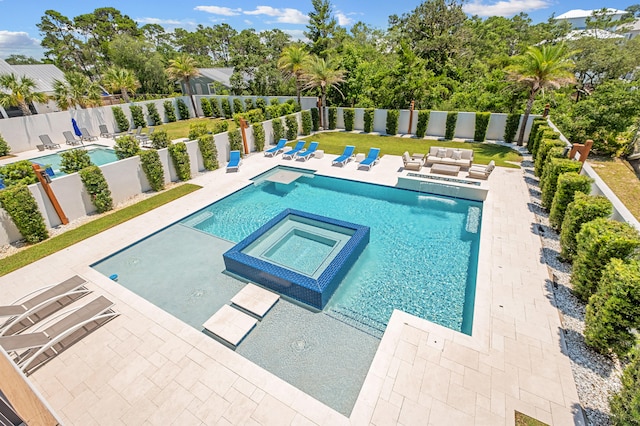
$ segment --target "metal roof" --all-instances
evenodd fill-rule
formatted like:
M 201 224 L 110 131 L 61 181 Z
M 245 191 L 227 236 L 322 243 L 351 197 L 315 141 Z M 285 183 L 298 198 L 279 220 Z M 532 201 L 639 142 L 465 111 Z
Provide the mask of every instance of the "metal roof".
M 557 20 L 566 19 L 583 18 L 592 17 L 594 12 L 599 12 L 599 10 L 591 10 L 575 9 L 564 13 L 554 18 Z M 607 8 L 607 15 L 624 15 L 628 13 L 627 11 L 610 8 Z
M 10 65 L 16 75 L 21 76 L 25 75 L 35 81 L 37 86 L 37 90 L 46 93 L 53 93 L 53 88 L 54 80 L 59 80 L 64 81 L 64 73 L 53 64 L 36 64 L 32 65 Z
M 233 73 L 234 68 L 230 67 L 224 68 L 199 68 L 200 73 L 201 77 L 205 77 L 218 82 L 227 87 L 231 87 L 230 79 Z

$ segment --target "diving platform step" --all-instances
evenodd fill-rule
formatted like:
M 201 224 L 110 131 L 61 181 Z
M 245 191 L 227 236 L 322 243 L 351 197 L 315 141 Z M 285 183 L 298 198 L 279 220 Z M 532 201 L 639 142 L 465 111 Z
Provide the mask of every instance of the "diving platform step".
M 265 178 L 265 180 L 276 183 L 285 184 L 285 185 L 289 184 L 293 182 L 303 175 L 303 173 L 296 172 L 287 170 L 281 170 Z
M 253 317 L 238 310 L 228 305 L 224 305 L 210 318 L 202 325 L 205 329 L 221 339 L 236 347 L 240 342 L 253 328 L 257 324 L 257 320 Z
M 261 318 L 266 314 L 269 310 L 278 300 L 280 296 L 277 294 L 251 283 L 249 283 L 231 299 L 232 303 L 249 312 Z

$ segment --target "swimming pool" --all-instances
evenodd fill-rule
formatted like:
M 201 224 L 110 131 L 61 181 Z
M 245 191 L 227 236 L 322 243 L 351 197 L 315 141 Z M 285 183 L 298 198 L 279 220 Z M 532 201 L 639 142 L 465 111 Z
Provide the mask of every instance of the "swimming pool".
M 119 161 L 113 149 L 101 145 L 94 144 L 90 145 L 87 145 L 83 148 L 86 149 L 93 164 L 99 166 L 117 161 Z M 53 178 L 65 175 L 60 169 L 62 158 L 59 153 L 51 154 L 30 159 L 31 162 L 47 166 L 50 166 L 54 173 Z M 81 148 L 73 148 L 76 149 L 83 149 Z

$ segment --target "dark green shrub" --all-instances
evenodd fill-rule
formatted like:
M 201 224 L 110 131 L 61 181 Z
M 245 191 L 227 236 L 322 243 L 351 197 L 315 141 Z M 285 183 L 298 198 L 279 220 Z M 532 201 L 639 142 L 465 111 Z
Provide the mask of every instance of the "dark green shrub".
M 178 142 L 180 143 L 173 144 L 168 147 L 168 150 L 177 173 L 179 179 L 183 181 L 189 180 L 191 178 L 190 161 L 185 142 Z
M 146 120 L 145 122 L 143 111 L 141 106 L 135 105 L 131 105 L 130 107 L 130 111 L 132 115 L 132 122 L 134 123 L 134 127 L 146 127 Z
M 229 122 L 227 121 L 219 121 L 214 124 L 213 134 L 223 133 L 227 131 L 228 131 L 229 126 Z
M 551 158 L 547 164 L 543 178 L 541 181 L 541 199 L 543 207 L 550 210 L 556 191 L 558 178 L 562 173 L 575 172 L 579 172 L 582 164 L 579 162 L 563 158 Z
M 9 154 L 11 150 L 11 148 L 7 142 L 6 142 L 2 136 L 1 134 L 0 136 L 0 157 L 3 157 Z
M 58 153 L 61 157 L 61 164 L 60 169 L 65 173 L 69 174 L 77 172 L 84 168 L 91 166 L 92 164 L 90 157 L 88 153 L 85 149 L 81 148 L 74 149 L 65 151 Z
M 171 143 L 168 136 L 167 132 L 163 130 L 158 130 L 153 133 L 149 136 L 152 142 L 152 147 L 156 150 L 168 147 Z
M 276 118 L 272 120 L 273 139 L 274 141 L 278 141 L 283 138 L 284 138 L 284 129 L 281 118 Z
M 153 124 L 153 125 L 158 126 L 162 124 L 162 121 L 159 114 L 155 104 L 153 103 L 147 103 L 146 106 L 148 115 L 151 120 Z
M 541 125 L 538 130 L 533 141 L 530 138 L 528 145 L 534 144 L 531 146 L 532 156 L 536 160 L 538 153 L 542 140 L 548 139 L 559 139 L 559 133 L 556 132 L 547 125 Z
M 263 150 L 265 145 L 265 133 L 264 128 L 262 123 L 254 123 L 253 126 L 253 130 L 255 150 L 259 152 Z
M 620 357 L 624 357 L 636 343 L 636 336 L 635 331 L 640 325 L 640 261 L 632 259 L 625 261 L 615 258 L 606 265 L 596 291 L 594 295 L 590 297 L 586 309 L 584 337 L 587 344 L 601 353 L 607 355 L 612 352 Z
M 110 190 L 101 170 L 98 166 L 90 166 L 79 171 L 79 174 L 84 185 L 91 198 L 92 202 L 96 208 L 98 213 L 102 213 L 113 209 L 113 203 Z
M 483 142 L 485 139 L 486 133 L 490 118 L 491 114 L 486 112 L 484 113 L 476 113 L 475 120 L 474 141 L 479 142 Z
M 364 132 L 369 133 L 373 132 L 374 112 L 375 110 L 371 108 L 367 108 L 369 109 L 365 109 L 364 114 L 364 129 L 363 127 Z
M 311 133 L 312 129 L 312 121 L 311 112 L 307 110 L 301 112 L 302 130 L 302 134 L 304 135 L 308 135 Z
M 445 128 L 445 134 L 444 136 L 445 140 L 452 140 L 455 135 L 455 129 L 457 121 L 457 117 L 458 113 L 456 112 L 448 112 L 447 114 Z
M 30 243 L 36 243 L 46 239 L 49 235 L 42 215 L 38 208 L 37 203 L 31 192 L 26 185 L 20 184 L 0 191 L 0 205 L 9 215 L 23 237 Z
M 247 111 L 254 109 L 254 104 L 252 99 L 250 98 L 245 98 L 244 101 L 244 110 Z
M 257 98 L 256 101 L 256 107 L 262 110 L 264 114 L 265 112 L 266 114 L 266 109 L 267 105 L 265 100 L 262 98 Z
M 33 169 L 31 162 L 27 160 L 23 160 L 0 167 L 0 176 L 3 180 L 6 187 L 9 187 L 19 185 L 29 185 L 38 182 L 38 179 Z
M 239 150 L 237 151 L 243 152 L 243 147 L 242 138 L 239 130 L 237 129 L 228 133 L 229 139 L 230 151 Z
M 528 151 L 533 155 L 533 148 L 534 142 L 537 137 L 539 128 L 547 123 L 546 119 L 542 118 L 535 118 L 532 123 L 528 141 L 527 146 Z
M 257 108 L 249 110 L 247 110 L 244 114 L 249 124 L 257 123 L 265 121 L 265 118 L 263 113 L 261 109 Z
M 505 125 L 504 136 L 504 141 L 508 143 L 512 143 L 518 129 L 520 120 L 520 114 L 512 113 L 508 114 Z
M 208 133 L 209 132 L 208 128 L 207 123 L 201 122 L 197 122 L 199 123 L 194 123 L 190 124 L 189 132 L 188 135 L 188 139 L 191 140 L 195 140 L 200 136 Z
M 416 132 L 416 136 L 423 139 L 426 134 L 427 129 L 430 116 L 430 110 L 418 110 L 418 118 Z
M 297 138 L 298 134 L 298 123 L 297 118 L 296 116 L 292 114 L 293 115 L 288 115 L 285 117 L 286 133 L 287 140 L 293 140 Z
M 337 121 L 337 108 L 335 107 L 329 107 L 328 110 L 328 128 L 333 131 L 336 127 Z
M 535 161 L 534 166 L 534 174 L 539 177 L 542 176 L 544 166 L 548 161 L 548 155 L 551 149 L 555 147 L 565 148 L 565 143 L 557 139 L 543 139 L 538 150 L 538 154 Z
M 134 156 L 139 154 L 140 150 L 139 143 L 137 139 L 133 136 L 127 135 L 117 138 L 117 139 L 113 147 L 118 158 L 120 160 Z
M 176 116 L 174 104 L 172 100 L 166 100 L 168 101 L 164 101 L 163 105 L 167 122 L 175 122 L 176 120 Z
M 592 294 L 596 291 L 606 264 L 613 258 L 625 260 L 640 246 L 640 236 L 636 230 L 628 224 L 604 218 L 600 218 L 584 224 L 576 237 L 577 246 L 571 278 L 574 293 L 583 301 L 587 301 Z
M 292 109 L 292 112 L 299 112 L 301 111 L 301 107 L 300 106 L 295 99 L 288 99 L 285 103 L 290 105 Z
M 311 116 L 312 120 L 312 127 L 313 131 L 318 131 L 319 129 L 319 113 L 318 108 L 315 108 L 315 107 L 310 109 Z
M 211 104 L 208 98 L 201 98 L 200 100 L 201 104 L 201 108 L 205 117 L 211 117 L 213 113 Z
M 267 119 L 272 119 L 276 118 L 280 116 L 280 109 L 278 105 L 272 106 L 274 105 L 270 105 L 266 107 L 266 112 L 265 114 Z
M 210 170 L 210 171 L 218 169 L 219 165 L 218 160 L 218 154 L 214 136 L 206 133 L 205 135 L 201 135 L 198 139 L 198 144 L 203 160 L 203 164 L 206 170 Z
M 283 116 L 294 113 L 295 111 L 295 105 L 291 103 L 287 102 L 286 102 L 284 103 L 283 103 L 278 106 L 279 112 L 279 116 Z
M 342 109 L 343 113 L 343 119 L 346 132 L 347 131 L 353 131 L 355 110 L 352 108 L 344 108 Z
M 221 117 L 221 112 L 218 99 L 216 98 L 210 98 L 209 101 L 211 108 L 212 113 L 211 117 L 216 118 Z
M 560 257 L 565 260 L 572 261 L 576 251 L 577 247 L 576 237 L 584 224 L 598 218 L 604 218 L 610 216 L 613 210 L 611 202 L 605 196 L 592 196 L 578 192 L 574 194 L 574 199 L 567 207 L 562 223 L 560 237 L 561 250 Z
M 178 110 L 179 119 L 182 120 L 186 120 L 190 118 L 190 114 L 189 109 L 186 103 L 182 99 L 178 98 L 176 101 Z
M 221 98 L 221 102 L 222 112 L 224 118 L 232 118 L 231 103 L 230 105 L 229 98 Z
M 397 134 L 398 126 L 399 111 L 395 110 L 389 110 L 387 111 L 386 122 L 386 133 L 389 135 L 393 135 Z
M 629 358 L 630 361 L 624 370 L 621 379 L 621 388 L 619 392 L 613 395 L 610 400 L 611 419 L 613 425 L 620 426 L 636 425 L 640 424 L 640 347 L 636 346 L 631 351 Z
M 244 106 L 242 100 L 238 98 L 234 98 L 236 99 L 233 99 L 233 112 L 236 113 L 240 113 L 244 112 Z
M 558 176 L 556 192 L 551 205 L 549 220 L 552 227 L 557 230 L 561 229 L 567 207 L 574 199 L 576 192 L 580 192 L 584 194 L 589 194 L 593 180 L 587 176 L 583 176 L 576 172 L 563 173 Z
M 118 132 L 123 132 L 128 130 L 130 125 L 129 121 L 126 117 L 121 107 L 112 107 L 114 118 L 118 127 Z
M 276 106 L 280 104 L 279 100 L 276 98 L 272 98 L 270 101 L 270 105 L 272 106 Z
M 155 150 L 147 150 L 140 153 L 141 166 L 153 191 L 159 192 L 164 189 L 164 170 L 160 160 L 159 153 Z

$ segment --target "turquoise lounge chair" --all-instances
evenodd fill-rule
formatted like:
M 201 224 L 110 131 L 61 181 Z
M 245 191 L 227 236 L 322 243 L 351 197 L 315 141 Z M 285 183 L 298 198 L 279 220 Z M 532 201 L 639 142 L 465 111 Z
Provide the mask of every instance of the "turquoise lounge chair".
M 240 155 L 240 151 L 236 150 L 230 152 L 230 158 L 228 163 L 226 167 L 227 172 L 235 170 L 236 171 L 238 171 L 241 161 Z
M 379 161 L 379 155 L 380 149 L 378 148 L 370 148 L 369 152 L 366 158 L 360 162 L 358 167 L 366 167 L 368 171 L 369 169 Z
M 285 140 L 287 139 L 281 138 L 275 147 L 269 149 L 264 151 L 264 155 L 268 157 L 272 157 L 275 156 L 284 151 L 285 145 L 287 141 Z
M 304 141 L 298 141 L 294 148 L 282 154 L 283 159 L 294 159 L 297 155 L 303 149 L 306 142 Z
M 310 144 L 309 148 L 303 152 L 297 154 L 296 159 L 299 160 L 307 161 L 307 160 L 315 155 L 315 152 L 319 144 L 318 142 L 312 141 Z
M 354 155 L 353 155 L 355 148 L 355 146 L 347 145 L 344 150 L 342 154 L 342 155 L 335 159 L 332 163 L 332 165 L 336 165 L 339 164 L 343 166 L 350 161 L 354 159 Z

